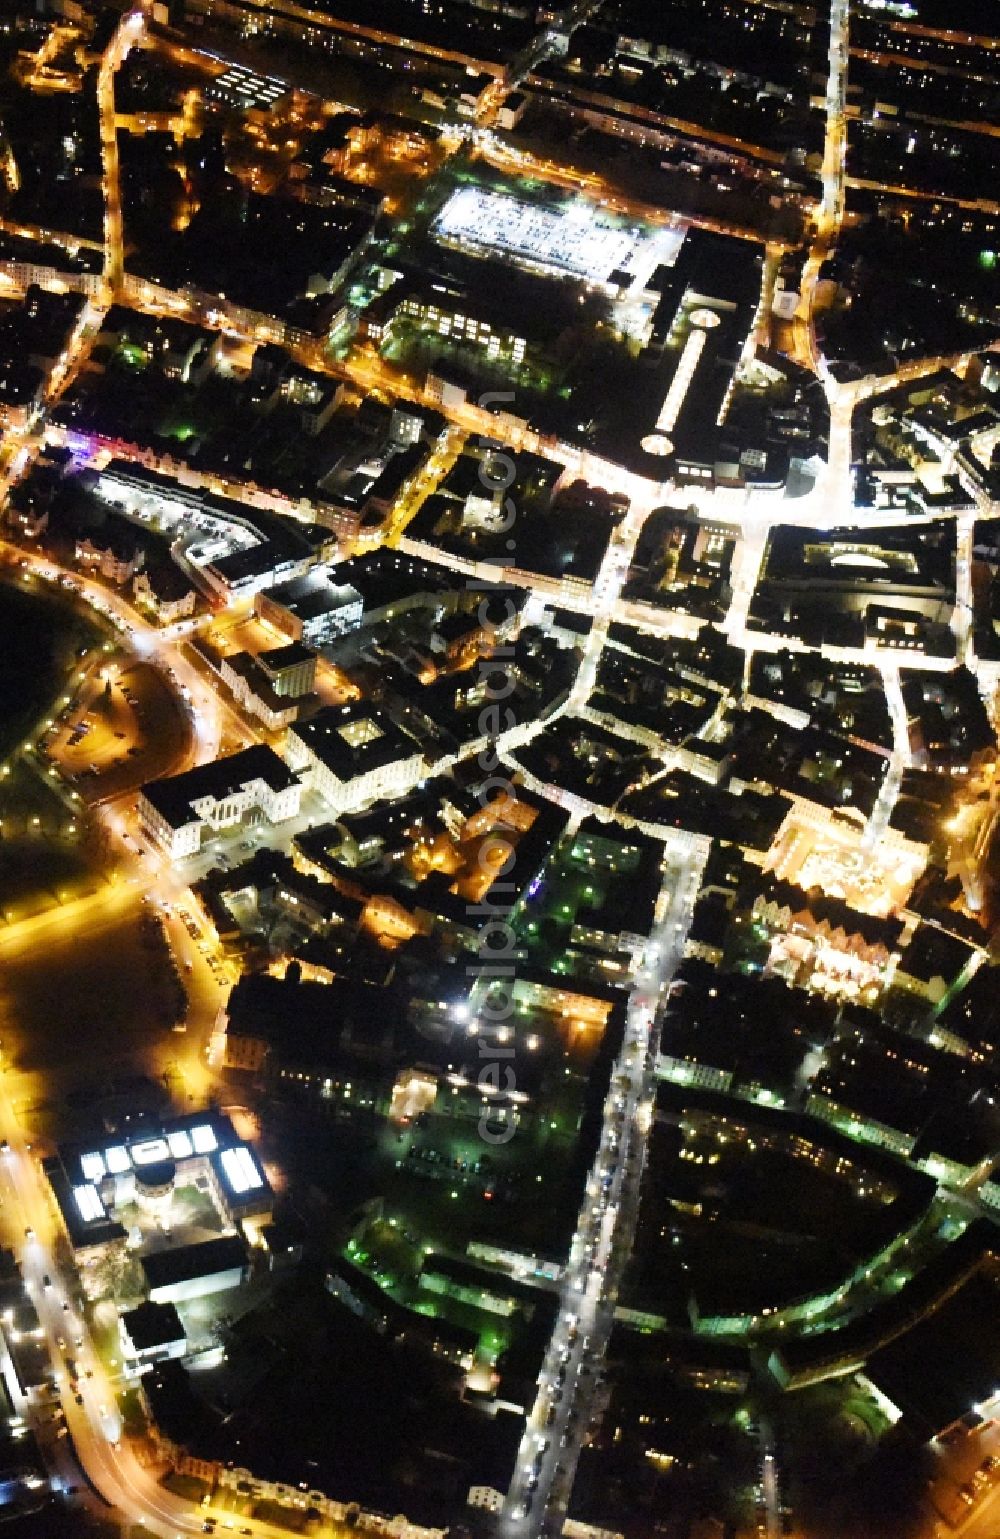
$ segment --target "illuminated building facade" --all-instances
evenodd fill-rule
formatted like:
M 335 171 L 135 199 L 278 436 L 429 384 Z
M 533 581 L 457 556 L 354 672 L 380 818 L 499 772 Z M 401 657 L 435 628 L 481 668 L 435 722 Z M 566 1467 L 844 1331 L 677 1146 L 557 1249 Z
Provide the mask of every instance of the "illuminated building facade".
M 302 789 L 299 779 L 267 745 L 258 745 L 190 771 L 142 786 L 137 807 L 142 830 L 172 859 L 197 853 L 208 831 L 218 832 L 256 818 L 278 823 L 295 816 L 299 810 Z

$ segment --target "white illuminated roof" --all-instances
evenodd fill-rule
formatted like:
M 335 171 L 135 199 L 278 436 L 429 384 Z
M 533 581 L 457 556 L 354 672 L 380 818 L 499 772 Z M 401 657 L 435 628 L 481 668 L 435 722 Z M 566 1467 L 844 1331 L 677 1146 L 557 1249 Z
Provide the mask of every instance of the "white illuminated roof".
M 220 1157 L 224 1173 L 230 1187 L 235 1194 L 240 1195 L 250 1190 L 262 1187 L 263 1177 L 249 1149 L 243 1145 L 235 1148 L 224 1150 Z
M 200 1125 L 191 1130 L 191 1139 L 195 1153 L 201 1154 L 212 1153 L 217 1147 L 217 1138 L 211 1125 Z
M 888 570 L 888 562 L 870 554 L 859 552 L 843 552 L 832 557 L 829 565 L 836 566 L 844 566 L 882 570 Z
M 517 200 L 510 196 L 468 187 L 457 190 L 442 208 L 434 227 L 437 235 L 469 246 L 503 250 L 529 263 L 602 281 L 625 264 L 641 238 L 635 229 L 623 228 L 597 214 L 592 207 L 578 202 L 553 210 Z
M 101 1151 L 90 1151 L 82 1155 L 80 1161 L 82 1173 L 88 1183 L 99 1182 L 107 1174 L 120 1175 L 136 1168 L 173 1159 L 178 1160 L 190 1158 L 194 1154 L 210 1154 L 219 1147 L 214 1128 L 209 1124 L 201 1124 L 189 1131 L 177 1130 L 129 1144 L 112 1146 Z
M 87 1184 L 74 1187 L 73 1196 L 78 1210 L 82 1219 L 87 1223 L 105 1218 L 105 1209 L 97 1190 L 93 1185 Z
M 655 425 L 655 433 L 667 436 L 674 427 L 685 399 L 706 342 L 706 333 L 704 329 L 692 329 L 686 339 L 672 380 Z

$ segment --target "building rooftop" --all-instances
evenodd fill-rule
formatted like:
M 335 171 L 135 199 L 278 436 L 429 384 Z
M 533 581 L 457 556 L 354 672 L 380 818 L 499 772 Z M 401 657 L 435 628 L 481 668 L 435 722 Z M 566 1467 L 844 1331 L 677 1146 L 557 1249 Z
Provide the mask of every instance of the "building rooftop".
M 449 568 L 414 558 L 387 547 L 352 557 L 330 569 L 330 582 L 341 585 L 341 591 L 356 593 L 362 598 L 365 610 L 386 605 L 420 593 L 431 595 L 465 586 L 465 580 L 456 576 Z
M 869 944 L 884 944 L 888 949 L 898 945 L 905 927 L 901 920 L 866 914 L 838 898 L 828 896 L 816 887 L 807 891 L 791 882 L 773 879 L 763 884 L 759 894 L 762 901 L 788 908 L 793 916 L 806 910 L 818 924 L 825 921 L 831 930 L 841 929 L 848 935 L 857 935 Z
M 140 1353 L 167 1346 L 185 1339 L 185 1332 L 176 1309 L 172 1303 L 157 1304 L 147 1300 L 135 1308 L 122 1314 L 121 1323 L 135 1351 Z
M 328 984 L 245 973 L 231 991 L 226 1007 L 228 1036 L 262 1039 L 268 1044 L 278 1064 L 294 1064 L 298 1068 L 329 1069 L 360 1054 L 366 1058 L 385 1059 L 391 1048 L 396 1015 L 384 990 L 350 979 L 339 978 Z
M 329 571 L 315 569 L 304 575 L 265 590 L 265 597 L 284 607 L 301 620 L 307 621 L 358 602 L 362 595 L 347 582 L 334 581 Z
M 997 1310 L 998 1277 L 996 1265 L 985 1266 L 963 1282 L 957 1291 L 902 1335 L 876 1352 L 866 1366 L 866 1375 L 909 1418 L 924 1436 L 934 1436 L 970 1412 L 978 1402 L 989 1401 L 1000 1381 L 1000 1317 Z
M 125 1238 L 125 1230 L 119 1222 L 110 1216 L 95 1186 L 90 1182 L 82 1181 L 75 1184 L 69 1180 L 57 1157 L 44 1162 L 44 1169 L 74 1249 L 105 1244 Z
M 295 724 L 294 735 L 338 780 L 345 783 L 378 767 L 420 752 L 417 743 L 403 732 L 382 709 L 362 703 L 323 707 L 308 722 Z
M 237 1234 L 144 1255 L 139 1260 L 148 1287 L 151 1291 L 247 1266 L 249 1252 L 246 1244 Z
M 296 784 L 297 778 L 273 749 L 266 745 L 255 745 L 235 754 L 171 777 L 145 784 L 139 792 L 172 828 L 179 828 L 197 819 L 192 804 L 202 798 L 222 799 L 240 790 L 253 781 L 263 781 L 273 792 L 284 790 Z
M 161 602 L 170 602 L 184 598 L 193 588 L 191 581 L 175 562 L 171 559 L 157 562 L 145 569 L 146 580 L 155 597 Z
M 258 655 L 258 661 L 269 673 L 274 674 L 298 665 L 308 663 L 315 655 L 315 651 L 299 642 L 291 642 L 285 645 L 267 650 Z

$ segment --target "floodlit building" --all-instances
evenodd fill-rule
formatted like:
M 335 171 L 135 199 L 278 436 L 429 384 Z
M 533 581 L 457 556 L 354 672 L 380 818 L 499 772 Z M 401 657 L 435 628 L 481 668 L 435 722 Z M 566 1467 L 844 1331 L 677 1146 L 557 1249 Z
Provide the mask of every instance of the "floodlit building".
M 185 1331 L 173 1303 L 156 1303 L 145 1301 L 137 1307 L 122 1314 L 119 1320 L 119 1330 L 122 1352 L 126 1360 L 140 1369 L 166 1359 L 183 1357 L 187 1349 Z
M 196 600 L 195 589 L 175 563 L 168 561 L 138 572 L 133 578 L 133 593 L 137 601 L 153 613 L 162 624 L 170 624 L 194 614 Z
M 300 698 L 312 692 L 315 677 L 316 665 L 316 655 L 309 647 L 293 642 L 287 645 L 269 650 L 259 654 L 257 660 L 277 696 L 289 698 Z
M 185 565 L 212 600 L 251 596 L 262 588 L 290 581 L 306 573 L 317 558 L 317 546 L 303 535 L 302 525 L 279 516 L 263 505 L 266 494 L 252 508 L 248 503 L 184 484 L 163 473 L 119 459 L 112 459 L 96 480 L 96 491 L 102 500 L 121 510 L 122 516 L 138 526 L 148 526 L 182 544 Z M 78 546 L 77 560 L 94 566 L 98 557 Z
M 899 957 L 903 922 L 871 915 L 851 908 L 848 904 L 817 892 L 806 893 L 792 883 L 773 881 L 755 897 L 751 913 L 754 925 L 772 941 L 768 970 L 792 980 L 852 997 L 880 987 L 891 977 Z
M 255 595 L 254 608 L 258 616 L 294 641 L 320 648 L 361 625 L 363 606 L 361 595 L 351 585 L 334 583 L 326 569 L 317 569 L 303 577 L 259 592 Z
M 306 542 L 292 528 L 272 537 L 209 561 L 199 569 L 209 588 L 227 601 L 252 595 L 261 589 L 303 576 L 314 562 L 314 554 Z
M 94 1294 L 98 1289 L 89 1282 L 107 1256 L 125 1252 L 126 1230 L 93 1180 L 87 1177 L 78 1159 L 71 1157 L 66 1160 L 61 1153 L 43 1165 L 57 1207 L 62 1228 L 72 1250 L 85 1292 Z
M 502 1510 L 506 1494 L 494 1487 L 478 1485 L 469 1487 L 467 1498 L 467 1503 L 470 1507 L 483 1510 L 498 1516 Z
M 269 746 L 257 744 L 238 753 L 175 776 L 147 784 L 140 789 L 137 808 L 142 829 L 162 849 L 174 859 L 197 853 L 207 831 L 215 832 L 253 820 L 278 823 L 295 816 L 299 812 L 302 786 L 298 777 Z
M 219 669 L 221 678 L 236 699 L 249 713 L 258 717 L 269 730 L 277 730 L 288 725 L 297 718 L 303 700 L 311 690 L 315 674 L 316 655 L 296 641 L 285 646 L 256 655 L 246 652 L 238 652 L 222 658 Z
M 133 577 L 143 564 L 144 554 L 141 545 L 126 529 L 112 526 L 105 532 L 94 531 L 76 540 L 74 555 L 77 564 L 83 571 L 95 571 L 109 581 L 119 585 L 123 584 Z
M 436 1076 L 424 1070 L 413 1068 L 405 1068 L 397 1076 L 391 1092 L 390 1120 L 398 1123 L 406 1124 L 433 1108 L 438 1093 L 438 1081 Z
M 43 1166 L 67 1237 L 86 1284 L 86 1275 L 111 1250 L 124 1248 L 126 1231 L 121 1219 L 122 1210 L 132 1205 L 161 1221 L 167 1215 L 175 1188 L 195 1185 L 205 1192 L 224 1226 L 253 1234 L 271 1219 L 273 1192 L 253 1150 L 239 1139 L 229 1119 L 217 1113 L 196 1113 L 167 1121 L 134 1135 L 109 1135 L 83 1144 L 62 1145 Z
M 390 339 L 402 322 L 411 322 L 422 332 L 434 332 L 441 338 L 473 346 L 484 352 L 489 362 L 519 365 L 524 362 L 530 339 L 522 328 L 498 311 L 486 297 L 472 294 L 454 286 L 450 292 L 439 285 L 429 285 L 427 293 L 411 287 L 406 293 L 390 290 L 374 302 L 365 313 L 366 334 L 375 343 L 381 344 Z
M 499 251 L 531 270 L 603 281 L 626 264 L 641 242 L 640 232 L 597 212 L 592 203 L 580 199 L 555 210 L 476 187 L 462 187 L 450 197 L 435 221 L 434 232 L 440 241 L 479 253 Z
M 233 1235 L 142 1256 L 140 1263 L 151 1302 L 155 1304 L 172 1304 L 239 1287 L 248 1277 L 249 1261 L 247 1246 L 240 1237 Z
M 295 724 L 289 731 L 287 746 L 289 762 L 336 811 L 351 810 L 376 799 L 400 794 L 419 778 L 424 759 L 418 747 L 380 708 L 359 704 L 324 707 L 308 722 Z
M 296 700 L 280 696 L 274 691 L 254 655 L 244 651 L 226 656 L 220 661 L 219 674 L 235 699 L 249 715 L 256 716 L 269 731 L 276 731 L 289 725 L 298 715 L 299 705 Z

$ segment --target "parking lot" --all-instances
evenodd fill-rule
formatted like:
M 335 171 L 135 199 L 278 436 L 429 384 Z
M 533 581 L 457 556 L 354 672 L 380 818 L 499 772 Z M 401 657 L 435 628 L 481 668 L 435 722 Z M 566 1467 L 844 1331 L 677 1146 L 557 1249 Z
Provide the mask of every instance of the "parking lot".
M 137 664 L 120 670 L 112 664 L 93 674 L 73 708 L 42 738 L 41 751 L 88 803 L 129 791 L 147 780 L 169 772 L 181 759 L 189 744 L 189 725 L 160 674 L 150 664 Z

